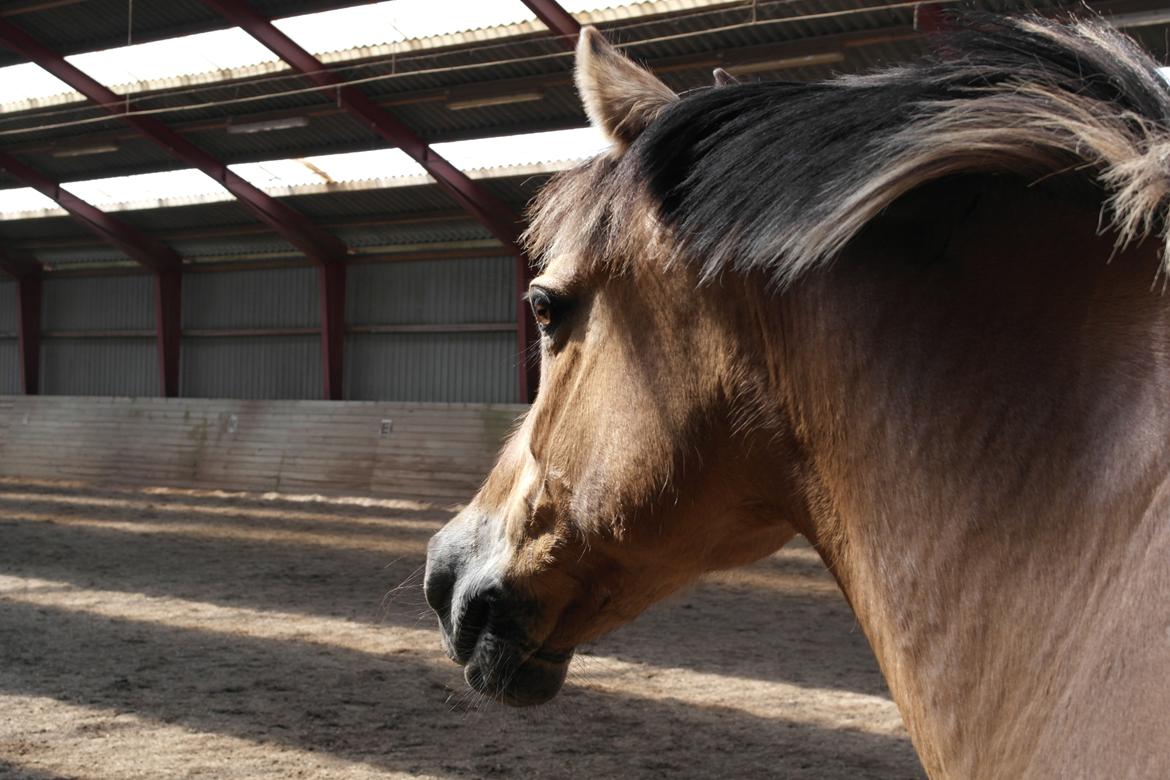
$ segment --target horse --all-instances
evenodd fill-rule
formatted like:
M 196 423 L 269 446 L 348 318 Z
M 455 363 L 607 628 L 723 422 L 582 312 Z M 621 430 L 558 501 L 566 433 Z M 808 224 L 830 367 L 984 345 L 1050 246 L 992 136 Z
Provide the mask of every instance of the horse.
M 526 240 L 539 269 L 526 293 L 540 333 L 540 391 L 473 500 L 430 541 L 424 590 L 439 619 L 443 645 L 472 688 L 507 705 L 542 704 L 560 690 L 573 652 L 708 572 L 760 560 L 800 534 L 816 548 L 864 630 L 926 772 L 933 777 L 1167 777 L 1170 771 L 1170 315 L 1164 293 L 1170 188 L 1170 90 L 1147 53 L 1101 20 L 973 15 L 958 17 L 932 55 L 914 64 L 807 84 L 723 83 L 679 95 L 588 28 L 579 35 L 575 74 L 587 115 L 612 143 L 608 151 L 550 180 L 533 204 Z

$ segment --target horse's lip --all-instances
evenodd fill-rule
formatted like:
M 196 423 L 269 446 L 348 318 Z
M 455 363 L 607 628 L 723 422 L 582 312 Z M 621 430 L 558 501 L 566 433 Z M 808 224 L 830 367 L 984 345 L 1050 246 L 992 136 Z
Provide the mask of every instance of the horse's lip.
M 549 663 L 568 663 L 572 658 L 574 654 L 574 649 L 562 650 L 556 650 L 546 645 L 540 647 L 532 653 L 530 657 Z
M 465 679 L 472 688 L 499 703 L 514 706 L 530 706 L 542 704 L 552 699 L 561 689 L 573 654 L 572 650 L 560 650 L 542 646 L 527 652 L 514 642 L 493 635 L 495 652 L 486 658 L 484 650 L 477 650 L 465 666 Z

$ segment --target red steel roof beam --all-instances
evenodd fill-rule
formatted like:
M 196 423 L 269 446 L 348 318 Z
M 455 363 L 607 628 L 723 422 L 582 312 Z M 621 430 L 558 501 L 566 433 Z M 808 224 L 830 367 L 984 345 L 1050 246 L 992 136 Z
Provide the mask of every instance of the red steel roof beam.
M 59 54 L 40 43 L 10 21 L 0 18 L 0 44 L 40 66 L 112 114 L 120 116 L 140 133 L 161 146 L 173 155 L 208 175 L 222 185 L 261 220 L 316 263 L 342 262 L 348 253 L 346 245 L 334 236 L 314 226 L 300 213 L 268 195 L 229 170 L 226 165 L 161 122 L 153 117 L 130 114 L 125 100 L 68 62 Z
M 369 98 L 356 87 L 346 85 L 343 79 L 274 26 L 269 19 L 255 10 L 244 0 L 204 0 L 204 4 L 216 11 L 249 34 L 320 87 L 336 87 L 329 95 L 336 98 L 339 105 L 417 162 L 463 207 L 484 224 L 504 244 L 514 244 L 520 232 L 520 221 L 510 208 L 487 193 L 461 171 L 439 155 L 415 132 Z
M 133 260 L 143 266 L 155 272 L 181 267 L 181 256 L 165 244 L 147 236 L 128 224 L 110 215 L 62 188 L 57 182 L 11 155 L 0 152 L 0 169 L 54 201 L 92 232 L 115 246 Z
M 317 265 L 343 263 L 348 254 L 346 245 L 330 233 L 315 226 L 297 211 L 273 198 L 229 170 L 226 165 L 161 122 L 151 117 L 127 114 L 128 105 L 121 97 L 66 61 L 60 54 L 46 47 L 9 21 L 0 18 L 0 43 L 35 63 L 114 115 L 118 115 L 138 132 L 220 183 L 259 219 L 275 231 Z M 167 396 L 178 395 L 180 330 L 181 274 L 168 264 L 156 267 L 156 312 L 161 392 Z M 128 235 L 114 220 L 55 186 L 53 196 L 58 202 L 126 251 L 138 250 L 131 242 L 123 247 Z M 341 371 L 341 349 L 326 346 L 336 341 L 327 327 L 338 317 L 332 314 L 322 326 L 323 351 L 328 361 L 325 368 L 327 397 L 333 397 L 329 377 Z
M 518 290 L 526 289 L 530 265 L 517 240 L 521 231 L 520 218 L 505 204 L 480 187 L 463 172 L 439 155 L 416 133 L 354 86 L 346 85 L 343 79 L 331 71 L 311 54 L 274 26 L 269 19 L 255 10 L 244 0 L 203 0 L 205 4 L 245 31 L 299 71 L 317 86 L 336 88 L 332 93 L 340 106 L 408 155 L 424 168 L 453 199 L 487 228 L 498 240 L 513 250 L 517 259 L 516 268 Z M 534 337 L 526 304 L 518 294 L 517 309 L 517 337 L 521 360 L 519 387 L 521 400 L 530 401 L 535 392 L 537 373 L 527 360 L 528 347 Z
M 552 32 L 561 39 L 566 46 L 571 49 L 575 47 L 581 24 L 555 0 L 522 0 Z

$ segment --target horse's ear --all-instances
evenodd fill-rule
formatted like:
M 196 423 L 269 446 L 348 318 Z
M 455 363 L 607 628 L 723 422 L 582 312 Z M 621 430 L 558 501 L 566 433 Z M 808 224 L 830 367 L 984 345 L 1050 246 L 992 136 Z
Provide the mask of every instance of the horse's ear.
M 722 68 L 716 67 L 713 72 L 714 85 L 717 87 L 735 85 L 740 83 L 738 79 Z
M 634 63 L 607 43 L 595 28 L 588 26 L 581 29 L 576 52 L 576 83 L 587 113 L 593 125 L 605 133 L 621 151 L 631 144 L 663 109 L 678 98 L 674 92 L 652 74 Z

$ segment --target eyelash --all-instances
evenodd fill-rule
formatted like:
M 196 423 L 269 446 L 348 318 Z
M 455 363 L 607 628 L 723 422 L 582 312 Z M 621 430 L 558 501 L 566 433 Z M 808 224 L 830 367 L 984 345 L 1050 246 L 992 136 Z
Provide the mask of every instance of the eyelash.
M 546 335 L 551 335 L 559 323 L 559 319 L 564 307 L 562 301 L 554 294 L 543 288 L 535 288 L 528 293 L 528 300 L 539 329 Z

